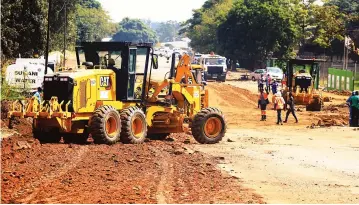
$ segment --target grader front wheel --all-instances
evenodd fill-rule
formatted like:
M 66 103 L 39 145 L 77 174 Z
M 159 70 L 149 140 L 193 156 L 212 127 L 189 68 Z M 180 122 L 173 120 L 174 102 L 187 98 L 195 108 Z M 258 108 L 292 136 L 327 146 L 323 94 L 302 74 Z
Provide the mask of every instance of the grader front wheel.
M 223 115 L 221 111 L 216 108 L 203 108 L 194 118 L 191 126 L 192 134 L 196 141 L 202 144 L 213 144 L 217 143 L 222 140 L 226 132 L 226 128 L 227 128 L 225 120 Z
M 121 133 L 121 140 L 123 143 L 140 144 L 144 142 L 146 138 L 147 134 L 147 125 L 145 115 L 141 109 L 137 107 L 131 107 L 126 109 L 122 110 L 121 115 L 122 128 Z
M 109 144 L 114 144 L 120 140 L 121 123 L 120 116 L 117 110 L 111 106 L 109 106 L 105 105 L 105 106 L 100 107 L 96 110 L 91 118 L 90 123 L 90 132 L 96 144 L 102 143 Z

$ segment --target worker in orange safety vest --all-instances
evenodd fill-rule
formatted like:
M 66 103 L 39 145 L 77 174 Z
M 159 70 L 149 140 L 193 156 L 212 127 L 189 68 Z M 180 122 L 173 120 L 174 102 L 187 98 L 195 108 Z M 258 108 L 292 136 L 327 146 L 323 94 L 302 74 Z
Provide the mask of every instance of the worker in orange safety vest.
M 261 121 L 266 121 L 266 108 L 269 103 L 268 96 L 268 94 L 263 91 L 265 90 L 261 89 L 260 88 L 260 92 L 258 102 L 258 109 L 260 106 L 261 111 L 261 115 L 262 115 Z

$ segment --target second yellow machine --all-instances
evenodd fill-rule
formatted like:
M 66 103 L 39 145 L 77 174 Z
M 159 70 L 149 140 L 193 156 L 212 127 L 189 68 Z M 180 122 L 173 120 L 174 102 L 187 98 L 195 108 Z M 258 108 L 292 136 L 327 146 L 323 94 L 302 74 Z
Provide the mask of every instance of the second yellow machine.
M 223 114 L 219 109 L 208 107 L 208 92 L 202 79 L 202 72 L 191 72 L 190 57 L 184 54 L 176 67 L 173 55 L 169 78 L 161 82 L 151 81 L 152 69 L 158 69 L 158 57 L 152 52 L 152 44 L 146 43 L 137 44 L 125 42 L 83 42 L 76 49 L 78 67 L 84 66 L 84 68 L 58 72 L 44 77 L 44 98 L 40 103 L 34 97 L 24 104 L 19 101 L 14 102 L 12 111 L 8 113 L 8 117 L 33 117 L 33 129 L 34 137 L 44 143 L 49 142 L 59 142 L 62 136 L 66 142 L 72 142 L 81 143 L 86 141 L 90 134 L 96 143 L 113 144 L 120 141 L 124 143 L 132 143 L 136 144 L 144 142 L 146 137 L 154 137 L 164 139 L 171 133 L 191 132 L 198 143 L 209 144 L 220 142 L 226 133 L 226 124 Z

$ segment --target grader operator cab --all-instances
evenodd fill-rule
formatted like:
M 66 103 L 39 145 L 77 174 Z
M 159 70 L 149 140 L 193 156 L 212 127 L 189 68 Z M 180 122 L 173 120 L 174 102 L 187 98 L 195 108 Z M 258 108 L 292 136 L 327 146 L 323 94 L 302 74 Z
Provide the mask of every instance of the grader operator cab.
M 287 86 L 284 92 L 286 101 L 288 97 L 289 92 L 292 92 L 294 99 L 296 104 L 301 105 L 306 105 L 306 111 L 320 111 L 323 105 L 322 94 L 318 89 L 319 85 L 319 61 L 312 59 L 293 59 L 288 61 L 286 80 L 287 82 Z
M 158 68 L 158 57 L 154 54 L 150 43 L 142 43 L 138 44 L 123 42 L 83 42 L 76 50 L 78 66 L 85 68 L 68 70 L 45 76 L 44 83 L 44 98 L 40 103 L 33 97 L 26 103 L 15 101 L 11 110 L 8 114 L 8 118 L 19 117 L 24 118 L 29 117 L 33 118 L 33 135 L 43 143 L 55 143 L 60 141 L 62 136 L 65 142 L 84 143 L 90 134 L 96 143 L 114 144 L 119 141 L 126 143 L 132 143 L 136 144 L 143 143 L 146 137 L 153 137 L 164 139 L 171 133 L 191 132 L 194 138 L 200 143 L 206 144 L 217 143 L 224 137 L 226 130 L 226 123 L 221 111 L 216 108 L 208 108 L 208 92 L 205 87 L 191 71 L 190 66 L 190 57 L 184 54 L 176 67 L 173 59 L 169 78 L 160 83 L 151 81 L 151 71 Z M 169 88 L 166 97 L 161 97 L 161 93 L 165 87 Z

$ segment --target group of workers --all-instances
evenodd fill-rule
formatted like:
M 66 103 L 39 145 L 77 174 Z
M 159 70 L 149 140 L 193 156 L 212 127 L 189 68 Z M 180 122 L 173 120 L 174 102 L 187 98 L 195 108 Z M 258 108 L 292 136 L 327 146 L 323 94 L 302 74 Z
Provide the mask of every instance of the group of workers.
M 282 92 L 275 90 L 279 87 L 276 85 L 272 86 L 272 90 L 274 97 L 273 104 L 274 102 L 274 108 L 277 112 L 277 124 L 283 125 L 283 123 L 287 123 L 289 115 L 292 114 L 297 124 L 298 123 L 298 119 L 296 115 L 295 108 L 295 104 L 293 95 L 290 91 L 289 96 L 286 103 L 282 96 Z M 351 96 L 346 101 L 350 109 L 349 122 L 351 127 L 359 127 L 359 91 L 353 91 Z M 267 121 L 266 109 L 267 111 L 267 105 L 270 104 L 268 96 L 270 91 L 270 84 L 268 83 L 266 84 L 266 88 L 264 88 L 264 83 L 263 78 L 259 84 L 259 93 L 260 91 L 258 102 L 258 106 L 261 110 L 261 117 L 262 115 L 261 121 Z M 282 110 L 287 110 L 286 115 L 285 121 L 282 121 Z M 276 83 L 275 81 L 271 84 Z
M 359 92 L 357 91 L 353 91 L 351 96 L 349 97 L 347 101 L 346 101 L 348 105 L 350 110 L 349 117 L 349 122 L 351 127 L 359 127 Z
M 278 91 L 274 94 L 274 99 L 273 104 L 274 102 L 274 108 L 277 112 L 277 125 L 283 125 L 283 123 L 287 123 L 289 115 L 292 114 L 296 121 L 296 123 L 298 123 L 298 119 L 296 115 L 295 108 L 295 104 L 294 99 L 292 93 L 289 93 L 289 97 L 287 104 L 282 96 L 282 92 Z M 261 110 L 261 114 L 262 116 L 261 121 L 266 121 L 267 117 L 266 113 L 267 105 L 270 104 L 268 97 L 268 92 L 264 92 L 264 89 L 260 89 L 259 99 L 258 102 L 258 106 Z M 286 116 L 285 121 L 282 120 L 282 110 L 286 110 Z
M 294 99 L 292 93 L 289 93 L 289 98 L 287 104 L 285 101 L 283 97 L 282 96 L 282 92 L 278 90 L 279 88 L 279 82 L 275 80 L 272 80 L 270 75 L 268 74 L 266 78 L 261 73 L 261 77 L 258 81 L 258 88 L 260 93 L 259 95 L 258 106 L 261 110 L 261 114 L 262 116 L 261 121 L 266 121 L 267 118 L 266 113 L 266 109 L 268 104 L 270 104 L 268 97 L 268 96 L 271 90 L 274 96 L 273 102 L 274 104 L 274 110 L 278 111 L 277 112 L 277 125 L 285 123 L 287 123 L 289 115 L 292 114 L 296 121 L 296 123 L 298 123 L 298 119 L 296 115 Z M 286 110 L 286 116 L 285 121 L 282 120 L 282 110 Z
M 258 81 L 258 90 L 265 90 L 267 93 L 268 94 L 271 90 L 274 96 L 277 93 L 279 85 L 278 81 L 274 80 L 272 80 L 270 75 L 268 74 L 266 79 L 262 73 L 261 76 Z

